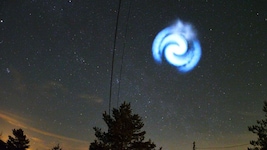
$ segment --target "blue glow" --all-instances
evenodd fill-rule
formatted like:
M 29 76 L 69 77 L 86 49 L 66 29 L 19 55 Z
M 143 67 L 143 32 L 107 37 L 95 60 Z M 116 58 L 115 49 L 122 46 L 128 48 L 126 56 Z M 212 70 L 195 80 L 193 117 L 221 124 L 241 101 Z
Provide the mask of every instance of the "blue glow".
M 185 23 L 180 20 L 177 20 L 174 24 L 164 29 L 160 32 L 157 35 L 154 40 L 152 47 L 152 52 L 154 60 L 158 63 L 162 63 L 162 60 L 164 56 L 166 60 L 166 61 L 177 68 L 179 72 L 184 73 L 191 71 L 198 63 L 201 57 L 201 47 L 200 43 L 196 37 L 196 34 L 191 24 Z

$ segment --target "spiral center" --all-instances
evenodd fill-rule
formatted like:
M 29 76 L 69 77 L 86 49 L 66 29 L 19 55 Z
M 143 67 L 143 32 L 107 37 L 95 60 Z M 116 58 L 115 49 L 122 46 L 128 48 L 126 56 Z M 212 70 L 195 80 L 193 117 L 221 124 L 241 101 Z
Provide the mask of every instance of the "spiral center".
M 175 38 L 177 43 L 175 44 L 170 45 L 165 49 L 168 50 L 172 51 L 174 55 L 182 55 L 186 53 L 188 46 L 187 47 L 187 42 L 183 36 L 181 35 L 179 35 L 175 36 Z

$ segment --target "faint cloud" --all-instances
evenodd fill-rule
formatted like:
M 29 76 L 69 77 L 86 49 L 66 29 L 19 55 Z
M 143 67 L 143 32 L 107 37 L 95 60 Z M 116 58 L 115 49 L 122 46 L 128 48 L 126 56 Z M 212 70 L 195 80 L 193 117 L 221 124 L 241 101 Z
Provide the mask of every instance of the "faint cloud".
M 89 143 L 86 141 L 80 140 L 63 136 L 48 132 L 32 127 L 29 125 L 28 125 L 25 123 L 23 123 L 27 120 L 20 117 L 13 114 L 0 112 L 0 118 L 12 125 L 16 126 L 20 128 L 26 129 L 34 132 L 37 133 L 47 136 L 55 138 L 62 140 L 75 142 L 80 143 Z M 33 140 L 39 141 L 43 141 L 42 140 L 37 138 L 33 138 Z M 29 122 L 30 122 L 28 119 L 27 122 Z
M 37 129 L 38 128 L 28 127 L 28 129 L 37 133 L 48 136 L 56 138 L 63 140 L 71 141 L 81 143 L 89 143 L 86 141 L 84 141 L 76 139 L 63 136 L 52 133 Z
M 20 121 L 17 119 L 15 119 L 20 117 L 15 117 L 14 115 L 10 114 L 5 114 L 0 112 L 0 118 L 12 125 L 19 126 L 17 127 L 27 128 L 26 125 L 25 125 Z M 22 119 L 22 120 L 26 121 L 23 119 Z
M 103 99 L 97 96 L 86 94 L 80 94 L 79 96 L 78 94 L 78 98 L 85 100 L 87 102 L 92 103 L 90 102 L 98 103 L 102 103 L 103 101 Z
M 42 88 L 47 91 L 56 90 L 67 91 L 67 88 L 63 86 L 64 85 L 59 82 L 51 81 L 46 82 L 45 84 L 43 84 Z
M 48 81 L 44 83 L 40 86 L 38 86 L 39 92 L 46 97 L 54 97 L 58 94 L 61 93 L 61 94 L 63 93 L 64 94 L 68 92 L 68 88 L 65 87 L 62 83 L 54 81 Z
M 256 118 L 259 117 L 257 118 L 261 117 L 261 114 L 254 112 L 249 112 L 239 111 L 238 114 L 239 114 L 246 117 L 251 117 Z
M 36 137 L 30 137 L 30 141 L 32 142 L 41 143 L 45 142 L 41 139 Z

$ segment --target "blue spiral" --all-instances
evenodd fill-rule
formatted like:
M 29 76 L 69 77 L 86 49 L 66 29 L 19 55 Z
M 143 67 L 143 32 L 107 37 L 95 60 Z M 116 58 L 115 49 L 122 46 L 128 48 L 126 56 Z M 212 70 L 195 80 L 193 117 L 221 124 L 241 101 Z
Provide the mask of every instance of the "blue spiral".
M 201 48 L 200 43 L 196 37 L 196 34 L 191 24 L 185 23 L 181 20 L 177 20 L 174 24 L 164 29 L 160 32 L 158 33 L 153 42 L 152 48 L 152 52 L 154 60 L 158 63 L 162 63 L 163 56 L 165 58 L 168 63 L 174 66 L 178 69 L 179 72 L 184 73 L 191 71 L 198 63 L 201 57 Z

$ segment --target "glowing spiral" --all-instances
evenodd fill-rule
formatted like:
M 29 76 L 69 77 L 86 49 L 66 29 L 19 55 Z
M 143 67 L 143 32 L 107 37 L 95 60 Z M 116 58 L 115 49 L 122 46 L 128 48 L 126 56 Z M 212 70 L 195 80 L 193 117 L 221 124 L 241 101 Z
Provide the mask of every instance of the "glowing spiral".
M 157 35 L 154 40 L 152 47 L 152 51 L 154 60 L 158 63 L 162 62 L 163 57 L 165 57 L 166 61 L 177 68 L 179 72 L 184 73 L 191 71 L 198 63 L 200 59 L 201 55 L 201 47 L 199 42 L 196 37 L 196 34 L 193 28 L 190 24 L 182 22 L 181 20 L 177 20 L 174 24 L 164 29 L 160 32 Z

